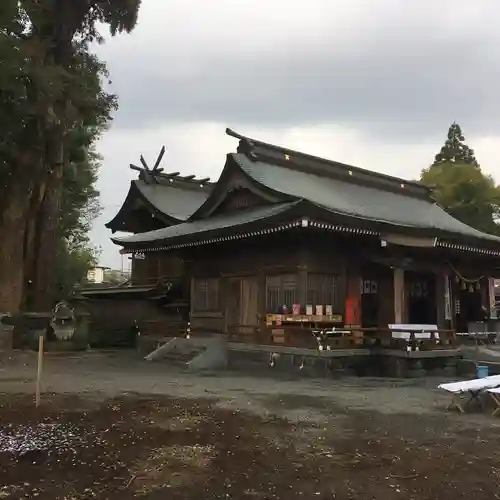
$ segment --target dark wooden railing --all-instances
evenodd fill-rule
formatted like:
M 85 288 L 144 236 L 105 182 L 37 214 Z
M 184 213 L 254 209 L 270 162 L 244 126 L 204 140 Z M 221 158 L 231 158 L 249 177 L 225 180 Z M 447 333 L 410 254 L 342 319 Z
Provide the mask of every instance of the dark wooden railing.
M 188 323 L 180 320 L 164 319 L 156 319 L 154 320 L 146 320 L 138 321 L 137 323 L 141 336 L 153 339 L 161 339 L 171 337 L 185 336 L 188 327 Z
M 130 278 L 127 282 L 133 286 L 159 286 L 163 284 L 168 282 L 177 283 L 181 283 L 182 279 L 177 277 L 173 278 L 168 276 L 157 276 L 159 277 L 140 278 L 142 277 L 136 278 Z
M 228 329 L 228 340 L 235 342 L 284 346 L 317 349 L 319 345 L 317 329 L 285 325 L 281 327 L 272 326 L 238 325 L 231 325 Z M 326 334 L 326 342 L 324 347 L 328 346 L 331 349 L 350 349 L 376 347 L 398 349 L 405 349 L 406 343 L 392 338 L 390 328 L 370 328 L 336 327 L 336 331 Z M 431 339 L 420 341 L 420 349 L 425 350 L 450 349 L 458 346 L 454 330 L 438 330 Z
M 230 342 L 252 344 L 277 345 L 301 348 L 318 349 L 321 343 L 316 329 L 306 328 L 302 326 L 286 325 L 280 327 L 264 325 L 230 325 L 227 329 L 227 337 Z M 371 328 L 337 327 L 333 333 L 326 333 L 326 342 L 324 348 L 337 349 L 351 349 L 376 347 L 401 350 L 406 349 L 407 342 L 393 339 L 390 328 Z M 207 335 L 207 330 L 199 326 L 193 328 L 189 322 L 165 318 L 150 320 L 144 320 L 137 323 L 142 336 L 159 340 L 171 337 L 202 336 Z M 456 335 L 454 330 L 437 330 L 430 339 L 419 340 L 419 350 L 434 350 L 455 348 L 458 344 Z

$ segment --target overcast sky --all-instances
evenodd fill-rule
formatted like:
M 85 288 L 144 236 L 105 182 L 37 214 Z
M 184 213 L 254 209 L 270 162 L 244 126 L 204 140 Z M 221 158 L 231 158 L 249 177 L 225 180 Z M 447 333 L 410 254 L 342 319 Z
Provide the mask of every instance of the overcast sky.
M 500 182 L 500 167 L 497 160 L 500 147 L 500 101 L 497 96 L 500 85 L 500 2 L 496 0 L 422 0 L 415 2 L 396 0 L 216 0 L 206 3 L 196 0 L 143 0 L 137 28 L 132 34 L 109 38 L 97 51 L 110 67 L 112 90 L 118 94 L 120 107 L 110 128 L 97 147 L 104 158 L 99 184 L 104 214 L 94 223 L 93 242 L 103 248 L 101 264 L 118 268 L 122 264 L 116 247 L 109 240 L 111 233 L 103 226 L 118 210 L 135 175 L 127 166 L 142 154 L 152 163 L 163 143 L 168 148 L 162 164 L 165 170 L 217 178 L 224 164 L 225 154 L 236 149 L 237 141 L 224 135 L 226 127 L 262 140 L 377 171 L 408 178 L 417 178 L 421 169 L 429 165 L 446 138 L 447 128 L 456 119 L 483 168 Z

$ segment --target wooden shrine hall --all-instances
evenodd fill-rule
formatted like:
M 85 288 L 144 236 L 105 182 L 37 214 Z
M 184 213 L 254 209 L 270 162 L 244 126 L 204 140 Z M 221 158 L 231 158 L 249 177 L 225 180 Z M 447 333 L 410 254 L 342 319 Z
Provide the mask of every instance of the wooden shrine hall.
M 139 286 L 152 281 L 175 279 L 183 281 L 192 331 L 225 334 L 234 342 L 314 348 L 318 345 L 310 331 L 324 327 L 350 332 L 348 346 L 365 346 L 366 339 L 383 346 L 389 326 L 395 324 L 436 325 L 441 332 L 464 331 L 469 323 L 495 318 L 493 278 L 500 274 L 500 238 L 480 232 L 458 221 L 433 202 L 429 190 L 421 184 L 316 157 L 242 136 L 228 129 L 226 133 L 239 141 L 236 151 L 228 154 L 218 182 L 164 173 L 157 167 L 140 169 L 139 179 L 132 182 L 126 201 L 115 218 L 106 226 L 114 231 L 129 231 L 135 235 L 115 237 L 111 240 L 132 256 L 132 284 Z M 343 341 L 337 341 L 334 347 L 343 348 Z

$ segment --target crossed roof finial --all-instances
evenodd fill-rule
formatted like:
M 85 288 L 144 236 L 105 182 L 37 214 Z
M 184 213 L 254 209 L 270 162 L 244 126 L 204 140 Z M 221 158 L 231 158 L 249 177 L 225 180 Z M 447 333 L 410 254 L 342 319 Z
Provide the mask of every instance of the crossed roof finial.
M 142 172 L 145 176 L 145 180 L 151 180 L 158 183 L 157 175 L 163 172 L 163 168 L 159 166 L 167 149 L 163 145 L 152 169 L 150 169 L 148 164 L 142 154 L 140 156 L 140 161 L 142 165 L 142 168 L 132 164 L 130 164 L 130 168 L 137 171 Z
M 140 156 L 140 161 L 142 168 L 133 164 L 130 164 L 130 168 L 139 172 L 143 175 L 143 180 L 147 182 L 154 182 L 159 183 L 158 177 L 159 177 L 161 173 L 161 177 L 173 180 L 176 179 L 188 181 L 198 182 L 201 184 L 211 181 L 209 177 L 198 179 L 197 180 L 195 175 L 180 176 L 180 172 L 163 173 L 164 169 L 160 165 L 166 150 L 165 146 L 162 147 L 152 169 L 150 168 L 142 153 Z

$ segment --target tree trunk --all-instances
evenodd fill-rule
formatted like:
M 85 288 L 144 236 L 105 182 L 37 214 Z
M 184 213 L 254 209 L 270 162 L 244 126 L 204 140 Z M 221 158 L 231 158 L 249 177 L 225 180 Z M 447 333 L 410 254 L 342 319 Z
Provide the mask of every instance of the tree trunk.
M 39 197 L 43 197 L 37 214 L 34 238 L 34 244 L 36 251 L 33 255 L 33 265 L 30 265 L 30 270 L 33 274 L 32 307 L 34 311 L 44 312 L 49 311 L 54 307 L 57 291 L 55 287 L 57 249 L 60 236 L 59 230 L 60 207 L 62 194 L 63 158 L 63 134 L 56 133 L 51 141 L 52 151 L 48 156 L 52 159 L 51 164 L 51 170 L 46 182 L 39 187 Z
M 37 265 L 38 259 L 37 255 L 40 247 L 41 230 L 39 227 L 41 219 L 40 215 L 47 187 L 48 177 L 47 173 L 44 179 L 35 186 L 32 196 L 26 220 L 24 246 L 25 250 L 24 257 L 25 281 L 26 285 L 24 292 L 23 304 L 26 310 L 32 311 L 34 306 L 34 300 L 35 286 L 37 274 Z
M 0 312 L 18 313 L 22 305 L 24 282 L 24 252 L 25 222 L 29 207 L 29 186 L 21 179 L 13 180 L 6 194 L 4 209 L 0 223 Z

